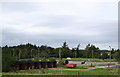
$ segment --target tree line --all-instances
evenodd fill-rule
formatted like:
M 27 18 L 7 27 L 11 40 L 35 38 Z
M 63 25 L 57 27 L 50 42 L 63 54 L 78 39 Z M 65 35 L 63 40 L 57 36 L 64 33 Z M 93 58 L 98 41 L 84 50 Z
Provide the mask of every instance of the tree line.
M 22 59 L 38 59 L 38 60 L 42 58 L 52 58 L 50 57 L 54 58 L 52 57 L 56 58 L 60 58 L 60 59 L 69 57 L 74 58 L 99 58 L 105 60 L 103 59 L 108 59 L 110 56 L 108 53 L 111 52 L 111 57 L 111 59 L 115 58 L 116 60 L 120 61 L 120 53 L 119 49 L 116 50 L 112 48 L 110 52 L 110 50 L 100 50 L 99 47 L 94 46 L 96 45 L 92 45 L 90 44 L 86 45 L 85 49 L 80 50 L 82 49 L 80 49 L 80 44 L 77 45 L 77 47 L 70 49 L 67 43 L 68 42 L 63 42 L 63 45 L 61 47 L 55 48 L 48 46 L 44 45 L 38 46 L 30 44 L 30 43 L 18 45 L 19 46 L 7 46 L 7 45 L 3 47 L 0 47 L 2 50 L 2 71 L 5 72 L 14 71 L 14 68 L 11 67 L 14 63 L 15 62 Z
M 16 58 L 17 59 L 26 59 L 37 58 L 41 58 L 45 57 L 47 58 L 52 57 L 61 58 L 65 58 L 69 57 L 74 58 L 100 58 L 105 59 L 109 58 L 109 52 L 111 52 L 111 57 L 112 59 L 117 57 L 117 51 L 118 53 L 119 49 L 116 50 L 112 48 L 111 50 L 100 50 L 99 47 L 94 46 L 96 45 L 92 45 L 90 44 L 86 45 L 85 49 L 80 49 L 80 44 L 77 44 L 79 45 L 75 48 L 70 49 L 67 43 L 65 41 L 62 46 L 57 48 L 55 48 L 48 46 L 44 45 L 38 46 L 30 44 L 30 43 L 18 45 L 19 46 L 7 46 L 7 45 L 3 47 L 2 48 L 2 54 L 8 54 Z

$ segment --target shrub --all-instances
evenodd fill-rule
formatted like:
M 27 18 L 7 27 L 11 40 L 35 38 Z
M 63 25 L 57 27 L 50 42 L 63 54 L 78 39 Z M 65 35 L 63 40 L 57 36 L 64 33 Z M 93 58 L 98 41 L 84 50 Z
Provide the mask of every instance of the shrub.
M 16 61 L 15 57 L 14 57 L 9 54 L 2 54 L 2 72 L 7 72 L 16 70 L 11 66 L 16 62 Z

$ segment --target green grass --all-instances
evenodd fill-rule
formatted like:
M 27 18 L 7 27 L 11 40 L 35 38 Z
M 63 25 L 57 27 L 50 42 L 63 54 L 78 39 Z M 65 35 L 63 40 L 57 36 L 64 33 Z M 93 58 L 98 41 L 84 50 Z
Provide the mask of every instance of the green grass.
M 93 58 L 94 59 L 90 58 L 71 58 L 71 60 L 75 60 L 82 61 L 86 60 L 95 61 L 117 61 L 114 59 L 103 59 L 105 60 L 101 59 Z M 67 58 L 62 58 L 65 59 Z
M 102 60 L 104 59 L 92 58 L 94 59 L 90 58 L 71 58 L 71 60 L 75 60 L 82 61 L 86 60 L 95 61 L 116 61 L 116 59 L 106 59 Z M 33 60 L 31 59 L 19 59 L 22 61 Z M 59 60 L 59 58 L 52 58 L 53 59 Z M 61 58 L 64 60 L 66 60 L 66 58 Z M 51 59 L 51 58 L 50 58 L 50 59 Z
M 61 66 L 57 66 L 57 68 L 61 68 L 70 69 L 87 69 L 87 67 L 83 66 L 78 66 L 74 68 L 69 68 L 64 65 L 59 65 Z
M 3 73 L 3 75 L 79 75 L 77 74 L 82 75 L 117 75 L 117 71 L 118 73 L 117 68 L 113 67 L 109 68 L 106 69 L 100 68 L 92 70 L 86 71 L 77 71 L 63 70 L 51 70 L 45 69 L 44 71 L 45 73 L 44 74 L 39 70 L 28 70 L 20 71 L 17 73 L 13 72 L 9 73 Z

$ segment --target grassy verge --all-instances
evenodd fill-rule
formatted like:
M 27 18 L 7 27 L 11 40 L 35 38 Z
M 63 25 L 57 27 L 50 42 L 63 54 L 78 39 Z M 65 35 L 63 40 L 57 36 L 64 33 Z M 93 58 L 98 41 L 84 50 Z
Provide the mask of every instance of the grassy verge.
M 71 60 L 84 61 L 84 60 L 97 61 L 116 61 L 116 59 L 106 59 L 102 60 L 104 59 L 91 58 L 71 58 Z M 19 59 L 22 61 L 33 60 L 31 59 Z M 59 60 L 59 58 L 49 58 L 47 59 L 52 59 Z M 66 58 L 61 58 L 64 60 L 66 60 Z
M 101 59 L 93 58 L 94 59 L 90 58 L 72 58 L 71 60 L 84 61 L 84 60 L 91 61 L 117 61 L 114 59 L 103 59 L 105 60 Z M 65 59 L 67 58 L 62 58 Z
M 57 66 L 57 68 L 61 68 L 70 69 L 87 69 L 87 67 L 83 66 L 78 66 L 75 68 L 68 68 L 64 65 L 59 65 L 61 66 Z
M 44 72 L 46 73 L 43 73 L 39 70 L 28 70 L 20 71 L 17 73 L 13 72 L 9 73 L 3 73 L 3 75 L 79 75 L 77 74 L 82 75 L 117 75 L 118 71 L 117 68 L 113 67 L 109 68 L 105 68 L 107 69 L 100 68 L 92 70 L 86 71 L 78 71 L 64 70 L 51 70 L 45 69 Z

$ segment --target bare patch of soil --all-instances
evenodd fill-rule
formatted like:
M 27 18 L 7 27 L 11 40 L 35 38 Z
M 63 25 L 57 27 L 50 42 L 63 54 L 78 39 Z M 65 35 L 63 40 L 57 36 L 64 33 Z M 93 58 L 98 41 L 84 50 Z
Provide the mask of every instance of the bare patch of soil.
M 78 71 L 86 71 L 91 70 L 96 68 L 94 68 L 82 69 L 71 69 L 59 68 L 49 68 L 49 70 L 65 70 Z

